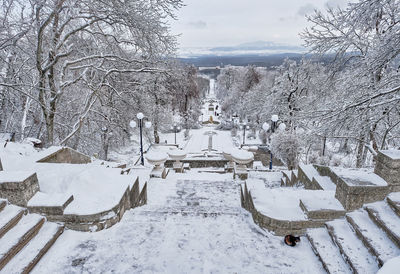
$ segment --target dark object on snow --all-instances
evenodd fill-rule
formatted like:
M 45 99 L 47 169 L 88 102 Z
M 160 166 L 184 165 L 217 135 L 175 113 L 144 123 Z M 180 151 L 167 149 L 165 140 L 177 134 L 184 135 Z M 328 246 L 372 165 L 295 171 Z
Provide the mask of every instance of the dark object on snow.
M 291 246 L 295 246 L 296 244 L 296 243 L 300 242 L 300 237 L 298 237 L 291 235 L 286 235 L 284 238 L 284 240 L 285 244 Z
M 13 133 L 0 133 L 0 140 L 1 142 L 5 142 L 4 147 L 4 148 L 6 147 L 8 142 L 15 142 L 15 132 L 11 132 Z

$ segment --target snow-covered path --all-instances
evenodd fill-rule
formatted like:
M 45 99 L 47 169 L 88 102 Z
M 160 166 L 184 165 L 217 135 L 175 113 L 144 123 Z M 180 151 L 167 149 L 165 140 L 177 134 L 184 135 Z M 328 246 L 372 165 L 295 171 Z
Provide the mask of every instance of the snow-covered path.
M 185 149 L 188 153 L 196 153 L 200 152 L 208 147 L 208 137 L 207 132 L 214 132 L 212 143 L 212 148 L 220 152 L 221 152 L 226 148 L 233 148 L 234 146 L 231 135 L 230 136 L 230 131 L 223 131 L 215 130 L 215 127 L 209 126 L 211 127 L 204 127 L 200 129 L 195 130 L 191 130 L 191 137 L 186 146 Z
M 322 267 L 313 253 L 307 241 L 303 241 L 300 245 L 293 248 L 284 245 L 281 237 L 276 237 L 254 225 L 250 215 L 240 207 L 239 186 L 229 178 L 229 174 L 220 174 L 198 173 L 192 171 L 183 175 L 170 174 L 170 179 L 149 182 L 148 205 L 127 212 L 120 223 L 106 230 L 94 233 L 85 233 L 68 230 L 60 238 L 32 273 L 323 273 Z M 195 176 L 197 180 L 189 180 Z

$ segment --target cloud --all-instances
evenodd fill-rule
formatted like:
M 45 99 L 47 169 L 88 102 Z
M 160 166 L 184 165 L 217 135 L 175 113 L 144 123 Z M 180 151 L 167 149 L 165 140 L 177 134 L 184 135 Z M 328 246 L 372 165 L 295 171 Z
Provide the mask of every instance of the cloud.
M 346 6 L 346 5 L 348 1 L 344 0 L 328 0 L 325 4 L 325 6 L 329 8 L 329 7 L 333 8 L 342 7 Z
M 207 23 L 201 20 L 197 20 L 199 21 L 193 21 L 188 23 L 187 25 L 193 28 L 200 29 L 205 29 L 207 27 Z
M 309 14 L 313 12 L 316 8 L 315 6 L 309 3 L 307 4 L 302 6 L 298 9 L 297 14 L 298 15 L 304 17 L 304 16 Z

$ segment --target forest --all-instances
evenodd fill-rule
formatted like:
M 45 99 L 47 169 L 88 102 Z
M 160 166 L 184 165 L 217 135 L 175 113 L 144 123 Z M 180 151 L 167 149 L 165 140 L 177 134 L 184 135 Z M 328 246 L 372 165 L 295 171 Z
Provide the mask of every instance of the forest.
M 287 59 L 279 66 L 272 70 L 253 66 L 241 67 L 228 66 L 222 69 L 217 82 L 217 96 L 223 102 L 223 109 L 228 117 L 237 116 L 251 126 L 253 132 L 266 142 L 270 138 L 272 150 L 284 160 L 296 164 L 300 162 L 339 165 L 354 167 L 371 166 L 377 150 L 394 148 L 398 149 L 400 145 L 400 1 L 360 0 L 355 3 L 348 4 L 346 8 L 329 8 L 324 11 L 316 11 L 308 16 L 309 26 L 300 35 L 313 58 L 303 57 L 300 61 Z M 272 115 L 278 115 L 279 119 L 278 123 L 285 123 L 286 129 L 271 136 L 271 128 L 266 132 L 261 128 L 264 122 L 270 123 Z M 324 62 L 324 56 L 334 56 L 330 62 Z
M 13 132 L 17 140 L 23 141 L 27 138 L 39 139 L 45 147 L 53 145 L 66 145 L 90 154 L 98 154 L 101 158 L 105 158 L 109 147 L 123 146 L 130 142 L 129 121 L 135 118 L 137 112 L 142 112 L 153 124 L 151 131 L 146 131 L 146 136 L 158 143 L 158 133 L 167 128 L 176 115 L 183 118 L 183 124 L 187 126 L 200 115 L 197 102 L 208 88 L 207 80 L 198 76 L 197 68 L 178 62 L 175 57 L 176 37 L 170 34 L 168 20 L 175 20 L 175 11 L 182 7 L 182 1 L 176 0 L 146 1 L 70 0 L 2 0 L 0 10 L 1 29 L 0 33 L 0 132 Z

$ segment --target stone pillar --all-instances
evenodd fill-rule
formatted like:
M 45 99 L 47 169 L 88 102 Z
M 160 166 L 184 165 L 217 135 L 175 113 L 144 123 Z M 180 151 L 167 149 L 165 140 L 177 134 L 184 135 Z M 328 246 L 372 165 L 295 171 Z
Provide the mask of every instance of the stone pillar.
M 2 167 L 1 157 L 0 159 L 0 171 L 3 171 L 3 165 Z
M 400 191 L 400 150 L 383 150 L 378 152 L 378 156 L 376 158 L 376 164 L 374 172 L 385 180 L 388 184 L 390 192 L 396 192 Z

